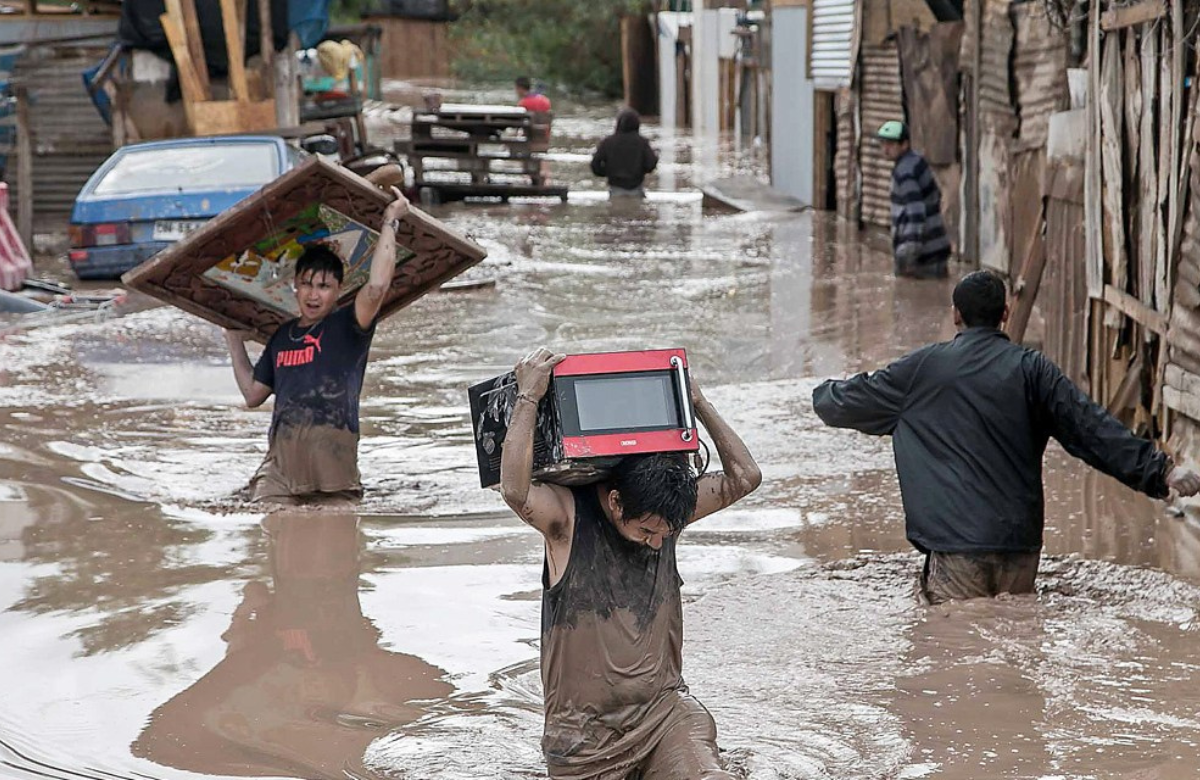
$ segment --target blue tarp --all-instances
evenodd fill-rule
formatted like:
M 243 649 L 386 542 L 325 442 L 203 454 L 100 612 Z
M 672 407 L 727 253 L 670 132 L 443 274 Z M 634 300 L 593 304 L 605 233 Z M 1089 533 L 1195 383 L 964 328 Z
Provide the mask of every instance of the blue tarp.
M 288 7 L 289 25 L 299 38 L 302 49 L 316 46 L 322 39 L 329 25 L 330 0 L 288 0 Z

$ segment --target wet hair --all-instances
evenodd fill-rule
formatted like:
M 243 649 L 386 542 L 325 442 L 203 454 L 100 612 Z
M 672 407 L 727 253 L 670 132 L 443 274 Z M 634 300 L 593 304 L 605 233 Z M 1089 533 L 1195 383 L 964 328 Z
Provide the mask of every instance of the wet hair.
M 327 245 L 318 243 L 309 245 L 297 260 L 295 268 L 295 277 L 298 281 L 302 275 L 311 271 L 313 276 L 322 273 L 326 273 L 334 277 L 341 284 L 344 277 L 344 264 L 340 257 Z
M 628 456 L 618 463 L 611 474 L 611 487 L 619 493 L 623 522 L 649 515 L 659 516 L 674 534 L 686 527 L 694 512 L 697 500 L 697 480 L 685 456 L 677 453 L 657 453 L 648 455 Z
M 528 91 L 532 89 L 532 84 L 530 78 L 526 76 L 520 76 L 515 79 L 515 87 Z
M 998 327 L 1002 320 L 1007 298 L 1006 284 L 999 275 L 991 271 L 982 270 L 970 273 L 959 282 L 953 291 L 953 305 L 960 313 L 963 323 L 968 327 Z
M 616 121 L 616 133 L 634 132 L 638 132 L 640 128 L 640 117 L 638 113 L 632 109 L 625 108 L 618 113 Z

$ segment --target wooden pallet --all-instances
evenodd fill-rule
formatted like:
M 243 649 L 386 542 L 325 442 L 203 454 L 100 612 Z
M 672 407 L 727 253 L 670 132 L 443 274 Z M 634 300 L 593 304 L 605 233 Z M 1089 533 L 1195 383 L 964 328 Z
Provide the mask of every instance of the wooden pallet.
M 395 141 L 394 148 L 396 152 L 414 156 L 426 156 L 430 157 L 467 155 L 497 159 L 527 159 L 535 154 L 529 141 L 505 139 L 490 139 L 482 140 L 466 138 L 417 138 L 410 141 Z
M 415 186 L 422 194 L 423 200 L 427 195 L 432 205 L 476 198 L 498 199 L 504 203 L 514 197 L 543 197 L 558 198 L 565 203 L 568 198 L 568 187 L 564 185 L 525 185 L 490 183 L 476 184 L 436 181 L 418 181 Z

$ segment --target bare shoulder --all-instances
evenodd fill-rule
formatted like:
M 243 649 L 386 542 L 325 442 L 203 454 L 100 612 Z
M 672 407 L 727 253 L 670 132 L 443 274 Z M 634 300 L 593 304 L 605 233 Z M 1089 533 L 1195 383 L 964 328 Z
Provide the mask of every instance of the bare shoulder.
M 569 540 L 573 531 L 575 512 L 574 493 L 567 487 L 534 481 L 530 486 L 523 505 L 517 506 L 510 502 L 510 506 L 521 518 L 525 522 L 539 531 L 550 541 L 562 541 Z

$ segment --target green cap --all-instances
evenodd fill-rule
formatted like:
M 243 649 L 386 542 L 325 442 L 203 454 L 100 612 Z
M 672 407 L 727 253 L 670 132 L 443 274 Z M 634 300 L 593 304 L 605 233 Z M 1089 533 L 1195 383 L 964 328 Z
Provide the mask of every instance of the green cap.
M 891 141 L 903 141 L 908 139 L 908 132 L 906 127 L 903 122 L 892 120 L 884 123 L 880 128 L 877 134 L 879 139 Z

